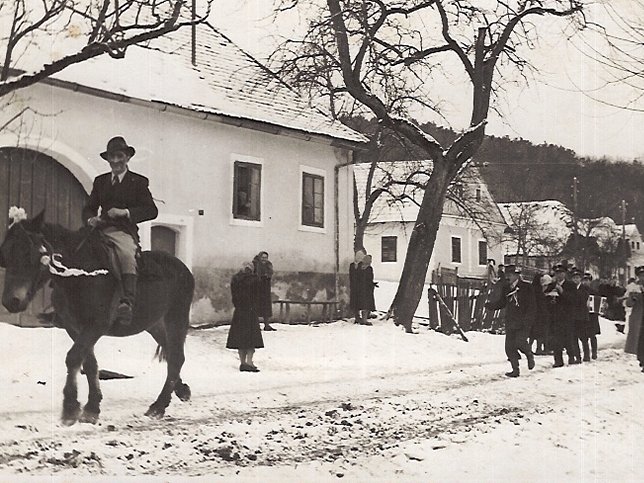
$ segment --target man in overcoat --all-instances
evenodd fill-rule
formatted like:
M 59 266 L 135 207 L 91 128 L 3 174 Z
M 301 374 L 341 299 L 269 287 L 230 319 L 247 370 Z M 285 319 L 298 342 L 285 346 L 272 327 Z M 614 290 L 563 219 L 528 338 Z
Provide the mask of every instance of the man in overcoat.
M 128 170 L 127 164 L 135 153 L 135 149 L 127 144 L 123 137 L 110 138 L 106 150 L 99 155 L 110 164 L 111 171 L 95 178 L 92 190 L 87 203 L 82 212 L 84 221 L 93 228 L 101 230 L 105 237 L 109 239 L 114 246 L 121 272 L 121 281 L 123 294 L 117 309 L 117 320 L 126 325 L 130 323 L 136 295 L 137 275 L 136 253 L 138 248 L 139 240 L 137 224 L 157 217 L 158 211 L 148 187 L 150 181 L 145 177 Z
M 511 364 L 512 371 L 504 374 L 509 377 L 516 377 L 520 376 L 519 365 L 519 350 L 526 355 L 529 370 L 534 369 L 535 361 L 528 342 L 529 333 L 535 317 L 536 305 L 532 285 L 521 278 L 521 269 L 513 265 L 507 265 L 505 272 L 510 282 L 503 287 L 503 295 L 497 303 L 490 302 L 486 303 L 487 307 L 494 310 L 500 309 L 505 307 L 506 311 L 505 318 L 505 350 L 507 357 Z

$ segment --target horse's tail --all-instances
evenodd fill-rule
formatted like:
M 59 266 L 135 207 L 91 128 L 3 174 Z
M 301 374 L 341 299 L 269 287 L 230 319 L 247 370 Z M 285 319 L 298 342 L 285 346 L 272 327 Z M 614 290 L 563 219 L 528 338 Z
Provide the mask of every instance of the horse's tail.
M 158 359 L 159 362 L 163 362 L 167 360 L 166 355 L 164 348 L 160 345 L 158 345 L 154 355 L 154 359 Z

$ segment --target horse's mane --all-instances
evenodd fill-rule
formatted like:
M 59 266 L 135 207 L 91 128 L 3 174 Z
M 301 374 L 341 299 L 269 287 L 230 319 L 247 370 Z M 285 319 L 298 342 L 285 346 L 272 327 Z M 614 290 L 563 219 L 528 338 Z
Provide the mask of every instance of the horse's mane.
M 44 237 L 54 248 L 57 252 L 62 254 L 63 259 L 68 266 L 92 270 L 100 268 L 109 268 L 107 253 L 100 239 L 99 232 L 88 227 L 83 227 L 75 231 L 66 228 L 58 224 L 47 223 L 43 223 L 42 230 Z

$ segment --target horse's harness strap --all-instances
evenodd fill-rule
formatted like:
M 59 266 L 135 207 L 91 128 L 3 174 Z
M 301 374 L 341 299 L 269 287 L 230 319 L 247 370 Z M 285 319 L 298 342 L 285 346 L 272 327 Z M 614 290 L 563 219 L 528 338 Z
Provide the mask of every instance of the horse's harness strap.
M 89 272 L 82 269 L 66 267 L 62 262 L 62 255 L 59 253 L 54 253 L 53 248 L 47 241 L 43 239 L 43 244 L 39 250 L 41 254 L 40 263 L 49 270 L 52 275 L 63 277 L 95 276 L 102 275 L 106 275 L 110 272 L 105 269 L 99 269 Z

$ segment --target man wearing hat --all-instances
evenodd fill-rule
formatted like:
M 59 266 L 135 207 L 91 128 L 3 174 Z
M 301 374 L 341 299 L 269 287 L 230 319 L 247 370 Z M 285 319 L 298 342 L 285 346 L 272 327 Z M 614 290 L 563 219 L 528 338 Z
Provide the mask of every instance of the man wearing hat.
M 582 283 L 583 273 L 579 270 L 573 267 L 571 270 L 571 279 L 570 292 L 565 293 L 564 300 L 568 302 L 570 306 L 570 312 L 574 327 L 573 344 L 574 355 L 576 363 L 581 363 L 581 352 L 579 346 L 579 341 L 582 341 L 583 351 L 583 362 L 590 362 L 590 349 L 588 344 L 587 331 L 589 320 L 588 304 L 589 292 L 588 287 Z M 566 300 L 569 296 L 571 300 Z
M 519 350 L 526 355 L 529 370 L 533 369 L 535 365 L 534 357 L 529 346 L 528 339 L 531 327 L 534 321 L 536 310 L 536 304 L 533 289 L 531 284 L 521 279 L 521 269 L 514 265 L 507 265 L 505 272 L 509 279 L 509 283 L 504 286 L 503 295 L 497 303 L 488 302 L 485 304 L 488 309 L 497 310 L 506 307 L 505 322 L 505 350 L 507 357 L 511 364 L 512 371 L 504 374 L 509 377 L 516 377 L 520 376 L 519 365 Z
M 578 345 L 575 330 L 575 314 L 573 308 L 577 286 L 576 284 L 566 278 L 568 273 L 567 269 L 562 263 L 554 266 L 555 280 L 547 290 L 547 295 L 552 296 L 555 304 L 553 314 L 553 344 L 554 366 L 555 368 L 563 366 L 563 349 L 566 349 L 569 364 L 576 364 L 580 362 Z
M 117 311 L 117 320 L 126 325 L 130 323 L 135 300 L 137 279 L 136 254 L 139 241 L 137 224 L 157 217 L 158 211 L 148 187 L 149 183 L 147 178 L 128 170 L 128 162 L 135 153 L 135 149 L 127 144 L 124 138 L 119 136 L 109 140 L 106 150 L 99 155 L 110 164 L 111 171 L 95 178 L 89 199 L 83 210 L 83 220 L 92 227 L 99 229 L 114 245 L 121 271 L 121 280 L 123 292 Z M 102 212 L 98 214 L 99 207 Z
M 591 358 L 593 360 L 597 359 L 597 337 L 595 337 L 601 333 L 599 322 L 599 312 L 601 304 L 601 298 L 596 290 L 592 287 L 591 283 L 593 279 L 592 275 L 588 272 L 585 272 L 582 278 L 582 283 L 587 289 L 589 294 L 588 305 L 588 323 L 586 327 L 586 344 L 590 342 Z M 584 353 L 588 352 L 586 346 L 584 346 Z

